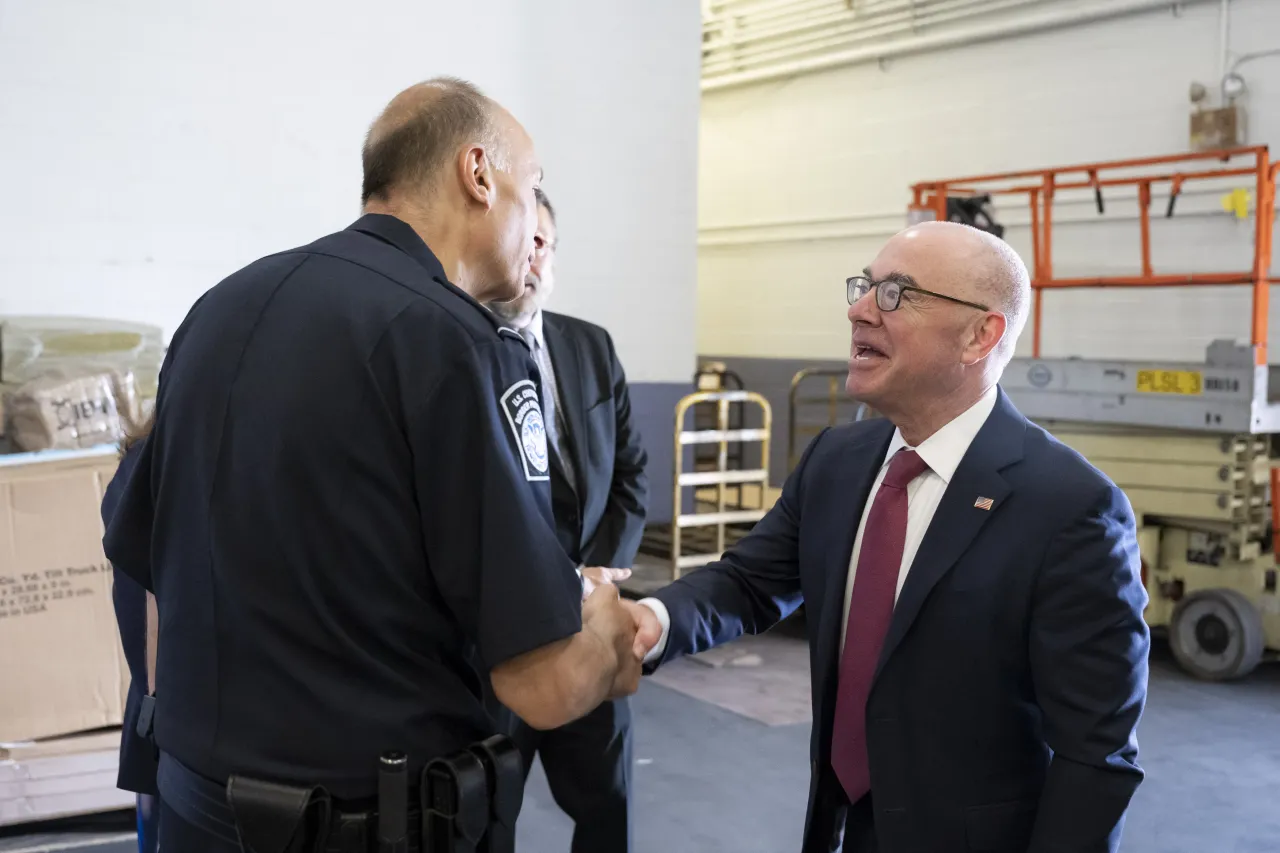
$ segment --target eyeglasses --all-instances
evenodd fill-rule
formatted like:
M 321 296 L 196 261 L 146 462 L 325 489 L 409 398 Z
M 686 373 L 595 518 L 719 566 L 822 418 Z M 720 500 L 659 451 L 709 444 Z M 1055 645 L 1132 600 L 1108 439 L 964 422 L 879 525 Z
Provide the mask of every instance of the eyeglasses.
M 877 282 L 865 276 L 856 276 L 846 279 L 848 304 L 853 305 L 874 288 L 876 292 L 876 303 L 881 312 L 892 312 L 900 307 L 903 291 L 912 291 L 984 311 L 991 311 L 989 307 L 931 291 L 905 283 L 897 278 L 891 278 Z

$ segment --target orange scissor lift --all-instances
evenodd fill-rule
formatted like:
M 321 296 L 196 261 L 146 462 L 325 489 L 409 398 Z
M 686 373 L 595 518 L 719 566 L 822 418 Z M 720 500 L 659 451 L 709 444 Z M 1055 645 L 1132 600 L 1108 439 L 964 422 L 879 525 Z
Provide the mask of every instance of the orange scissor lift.
M 1277 589 L 1276 533 L 1280 528 L 1280 471 L 1272 460 L 1280 426 L 1279 379 L 1268 361 L 1268 320 L 1271 267 L 1278 165 L 1272 163 L 1267 146 L 1253 147 L 993 174 L 914 184 L 910 209 L 912 220 L 953 218 L 951 201 L 979 196 L 1024 198 L 1031 214 L 1032 357 L 1014 359 L 1000 384 L 1021 411 L 1088 458 L 1126 492 L 1138 516 L 1143 576 L 1151 601 L 1145 614 L 1151 626 L 1167 629 L 1173 652 L 1184 668 L 1203 679 L 1243 677 L 1265 658 L 1280 656 L 1280 593 Z M 1170 288 L 1199 286 L 1248 286 L 1252 293 L 1250 341 L 1213 341 L 1202 364 L 1044 357 L 1041 349 L 1045 293 L 1068 288 Z M 1173 217 L 1177 200 L 1187 184 L 1245 178 L 1253 191 L 1256 209 L 1253 259 L 1249 269 L 1214 273 L 1157 272 L 1152 255 L 1151 206 L 1157 197 L 1168 197 L 1165 215 Z M 1136 187 L 1141 241 L 1141 269 L 1125 276 L 1060 277 L 1056 274 L 1053 236 L 1055 199 L 1062 193 L 1092 190 L 1101 214 L 1106 189 Z

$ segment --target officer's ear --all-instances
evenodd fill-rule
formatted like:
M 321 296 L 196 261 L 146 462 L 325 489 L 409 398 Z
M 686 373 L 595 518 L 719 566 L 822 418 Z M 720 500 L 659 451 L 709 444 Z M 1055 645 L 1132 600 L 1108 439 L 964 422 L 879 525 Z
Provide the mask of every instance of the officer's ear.
M 494 194 L 494 172 L 492 160 L 482 146 L 474 145 L 463 149 L 460 154 L 459 164 L 463 188 L 468 197 L 487 209 L 493 206 Z

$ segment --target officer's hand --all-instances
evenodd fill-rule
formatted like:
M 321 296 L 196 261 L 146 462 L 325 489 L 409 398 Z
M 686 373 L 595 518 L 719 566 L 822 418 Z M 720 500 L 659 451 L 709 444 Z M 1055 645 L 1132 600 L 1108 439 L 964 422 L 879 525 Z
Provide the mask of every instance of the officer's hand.
M 596 633 L 612 652 L 614 676 L 608 699 L 634 694 L 638 688 L 641 672 L 640 661 L 634 655 L 636 628 L 635 619 L 620 599 L 617 588 L 610 583 L 597 587 L 584 603 L 582 613 L 584 630 L 590 630 Z
M 633 653 L 637 659 L 642 661 L 661 639 L 663 631 L 662 625 L 657 616 L 651 608 L 643 604 L 632 601 L 622 601 L 623 605 L 632 615 L 636 630 L 636 634 L 633 646 Z
M 631 577 L 631 570 L 626 568 L 586 567 L 581 570 L 583 583 L 583 600 L 585 601 L 598 586 L 615 583 Z
M 641 661 L 633 656 L 628 647 L 620 654 L 618 671 L 608 698 L 613 699 L 621 698 L 632 695 L 637 692 L 642 674 Z

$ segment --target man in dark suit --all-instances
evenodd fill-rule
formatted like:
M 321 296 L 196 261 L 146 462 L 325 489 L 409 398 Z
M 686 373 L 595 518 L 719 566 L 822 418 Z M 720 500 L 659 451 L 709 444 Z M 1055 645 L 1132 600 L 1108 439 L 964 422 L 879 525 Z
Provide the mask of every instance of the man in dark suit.
M 812 776 L 803 852 L 837 850 L 856 853 L 992 851 L 1098 853 L 1117 850 L 1127 806 L 1141 780 L 1135 732 L 1145 701 L 1149 639 L 1134 515 L 1125 497 L 1102 473 L 1019 414 L 997 384 L 1027 316 L 1030 290 L 1025 266 L 1005 243 L 979 230 L 951 223 L 925 223 L 893 237 L 867 270 L 847 281 L 852 340 L 847 390 L 887 417 L 828 429 L 811 443 L 771 512 L 724 558 L 631 607 L 650 611 L 663 634 L 649 653 L 650 666 L 766 629 L 806 603 L 813 684 Z
M 511 303 L 492 303 L 489 307 L 526 339 L 540 372 L 548 445 L 552 450 L 551 489 L 557 536 L 566 552 L 577 562 L 587 587 L 619 578 L 592 567 L 630 567 L 642 538 L 647 501 L 646 455 L 632 419 L 626 378 L 607 330 L 588 322 L 543 310 L 553 290 L 557 233 L 554 209 L 540 189 L 534 258 L 523 295 Z M 542 732 L 501 711 L 523 753 L 527 772 L 536 754 L 540 754 L 553 796 L 575 823 L 572 853 L 626 853 L 632 840 L 629 807 L 632 759 L 631 711 L 628 698 L 606 702 L 590 714 L 562 728 Z

